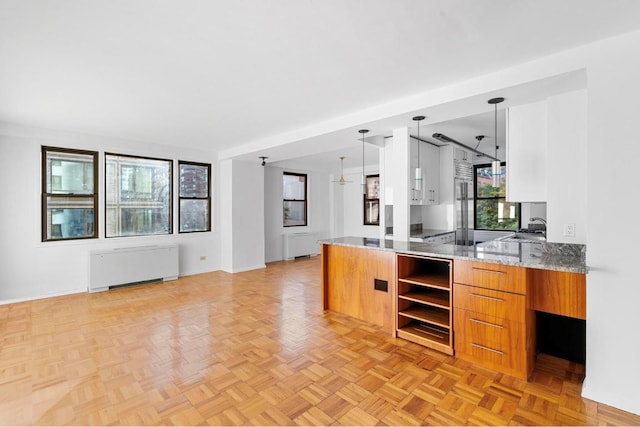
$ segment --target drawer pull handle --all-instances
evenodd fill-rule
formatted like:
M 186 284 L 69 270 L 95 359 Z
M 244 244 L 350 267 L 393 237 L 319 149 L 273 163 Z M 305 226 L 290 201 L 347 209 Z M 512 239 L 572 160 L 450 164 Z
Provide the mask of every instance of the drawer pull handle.
M 504 355 L 504 352 L 494 349 L 484 346 L 475 343 L 471 343 L 472 346 L 475 347 L 492 352 L 502 355 Z
M 475 271 L 483 272 L 499 274 L 505 274 L 505 272 L 501 271 L 492 270 L 479 268 L 473 267 L 472 266 L 472 270 L 477 270 Z
M 478 298 L 481 298 L 499 302 L 504 302 L 504 299 L 493 297 L 482 295 L 474 293 L 471 293 L 471 296 Z
M 503 329 L 505 327 L 503 326 L 498 324 L 494 324 L 489 322 L 478 320 L 479 319 L 470 318 L 469 320 L 473 322 L 497 328 Z

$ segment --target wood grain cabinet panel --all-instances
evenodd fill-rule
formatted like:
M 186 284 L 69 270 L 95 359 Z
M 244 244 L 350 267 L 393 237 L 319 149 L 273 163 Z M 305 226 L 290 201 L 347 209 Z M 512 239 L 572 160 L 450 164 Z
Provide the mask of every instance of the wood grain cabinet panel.
M 542 270 L 535 270 L 531 269 L 529 273 L 532 285 L 531 298 L 531 305 L 534 310 L 566 316 L 586 320 L 586 275 L 584 274 L 556 271 Z
M 395 253 L 389 251 L 323 244 L 321 253 L 322 259 L 322 293 L 323 309 L 345 314 L 385 328 L 391 333 L 395 332 L 393 293 L 396 288 L 395 281 Z M 386 280 L 388 288 L 386 292 L 374 289 L 374 279 Z
M 524 323 L 503 318 L 498 318 L 488 315 L 455 308 L 454 311 L 456 336 L 465 337 L 469 340 L 478 344 L 499 350 L 505 351 L 508 349 L 514 349 L 522 351 L 526 349 L 526 339 L 524 327 Z
M 525 268 L 489 263 L 470 261 L 456 260 L 454 266 L 454 282 L 491 289 L 523 294 L 526 293 L 527 274 Z
M 527 292 L 529 288 L 529 275 L 526 268 L 471 261 L 456 261 L 454 267 L 453 301 L 454 311 L 454 340 L 456 356 L 504 373 L 524 379 L 528 378 L 535 364 L 536 325 L 534 312 L 529 306 Z
M 464 359 L 507 374 L 523 379 L 527 379 L 531 368 L 525 351 L 508 347 L 499 349 L 491 346 L 481 344 L 471 339 L 460 338 L 456 335 L 455 343 L 456 349 L 456 355 L 460 355 Z
M 516 321 L 525 322 L 525 316 L 526 300 L 524 295 L 516 294 L 478 287 L 465 285 L 454 283 L 454 307 L 470 311 L 500 318 L 505 318 Z

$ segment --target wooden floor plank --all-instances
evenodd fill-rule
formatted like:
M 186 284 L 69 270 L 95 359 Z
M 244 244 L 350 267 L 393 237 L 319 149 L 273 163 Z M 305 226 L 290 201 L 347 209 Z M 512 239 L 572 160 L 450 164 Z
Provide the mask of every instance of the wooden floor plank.
M 84 293 L 0 306 L 0 425 L 423 425 L 427 424 L 450 425 L 588 425 L 599 424 L 640 425 L 640 417 L 580 397 L 584 366 L 539 354 L 538 366 L 528 383 L 391 336 L 389 332 L 346 316 L 321 310 L 319 258 L 290 262 L 270 263 L 266 269 L 236 274 L 216 272 L 185 277 L 175 281 L 128 287 L 95 294 Z

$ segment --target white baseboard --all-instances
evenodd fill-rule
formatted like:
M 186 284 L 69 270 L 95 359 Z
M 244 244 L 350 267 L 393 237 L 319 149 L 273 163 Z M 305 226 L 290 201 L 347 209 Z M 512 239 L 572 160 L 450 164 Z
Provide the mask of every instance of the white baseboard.
M 79 293 L 87 292 L 87 287 L 82 289 L 77 289 L 67 290 L 59 292 L 29 297 L 11 299 L 7 300 L 0 300 L 0 305 L 4 305 L 24 302 L 42 299 L 74 294 Z
M 231 271 L 230 271 L 223 269 L 221 270 L 223 271 L 234 274 L 253 270 L 263 269 L 267 268 L 265 264 L 258 264 L 260 265 L 251 266 L 236 268 Z

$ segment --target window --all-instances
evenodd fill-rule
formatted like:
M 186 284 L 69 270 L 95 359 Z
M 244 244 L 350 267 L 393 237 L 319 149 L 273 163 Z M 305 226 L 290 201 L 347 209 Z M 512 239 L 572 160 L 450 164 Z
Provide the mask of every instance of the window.
M 364 225 L 379 225 L 379 175 L 368 175 L 366 178 L 366 192 L 364 195 Z
M 480 230 L 488 230 L 517 231 L 520 227 L 520 204 L 506 201 L 505 163 L 503 162 L 501 168 L 500 188 L 496 188 L 492 187 L 491 165 L 478 165 L 474 166 L 475 186 L 475 229 Z
M 287 227 L 296 226 L 307 226 L 307 175 L 303 174 L 284 172 L 283 175 L 283 226 Z
M 206 164 L 181 161 L 179 163 L 179 233 L 211 231 L 211 197 L 210 192 L 211 164 Z
M 107 237 L 134 236 L 145 235 L 170 234 L 172 230 L 172 210 L 171 206 L 172 172 L 172 160 L 167 160 L 105 153 L 106 219 L 105 224 Z
M 98 152 L 42 146 L 42 241 L 49 241 L 93 238 L 97 238 L 97 197 L 96 182 L 98 158 Z

